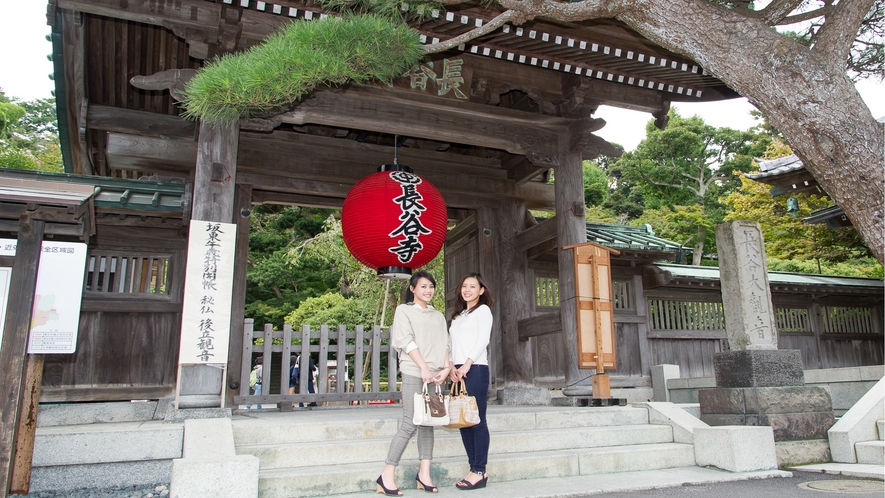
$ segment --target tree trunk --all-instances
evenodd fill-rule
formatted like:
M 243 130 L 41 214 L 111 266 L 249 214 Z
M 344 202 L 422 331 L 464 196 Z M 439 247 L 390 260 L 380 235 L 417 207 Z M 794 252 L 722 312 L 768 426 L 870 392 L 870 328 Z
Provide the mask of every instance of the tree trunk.
M 696 266 L 700 266 L 701 264 L 704 249 L 706 236 L 706 228 L 700 225 L 697 230 L 697 239 L 693 250 L 692 265 Z
M 754 104 L 784 136 L 808 169 L 833 200 L 845 211 L 880 263 L 885 262 L 885 178 L 881 168 L 885 162 L 883 125 L 876 121 L 846 74 L 844 66 L 834 67 L 827 63 L 831 54 L 819 54 L 781 35 L 762 22 L 702 0 L 638 1 L 616 17 L 655 43 L 691 58 Z M 849 0 L 842 0 L 839 8 L 866 8 L 862 1 L 848 6 Z

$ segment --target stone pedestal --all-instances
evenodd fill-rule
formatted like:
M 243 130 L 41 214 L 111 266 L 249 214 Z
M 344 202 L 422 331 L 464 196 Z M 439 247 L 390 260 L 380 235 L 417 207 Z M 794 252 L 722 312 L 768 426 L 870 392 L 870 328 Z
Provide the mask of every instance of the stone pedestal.
M 714 367 L 716 386 L 721 388 L 796 386 L 804 386 L 804 375 L 802 359 L 800 350 L 744 350 L 742 351 L 730 351 L 714 354 Z
M 734 425 L 757 426 L 771 426 L 775 442 L 820 439 L 826 439 L 828 430 L 834 423 L 831 401 L 827 390 L 821 387 L 799 386 L 785 386 L 781 387 L 752 387 L 707 389 L 699 391 L 699 398 L 701 413 L 701 420 L 712 426 Z

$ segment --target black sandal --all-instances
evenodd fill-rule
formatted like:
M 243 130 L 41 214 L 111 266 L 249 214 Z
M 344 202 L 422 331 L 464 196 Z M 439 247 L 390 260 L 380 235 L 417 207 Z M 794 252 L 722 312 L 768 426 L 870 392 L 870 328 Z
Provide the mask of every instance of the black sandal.
M 417 473 L 415 478 L 417 485 L 417 489 L 420 489 L 430 493 L 438 493 L 438 487 L 434 486 L 430 486 L 423 483 Z
M 389 489 L 384 486 L 382 476 L 379 476 L 376 481 L 377 485 L 376 492 L 380 494 L 383 494 L 387 496 L 401 496 L 404 494 L 397 488 Z
M 465 478 L 461 480 L 456 483 L 456 488 L 463 490 L 470 490 L 474 489 L 485 488 L 488 480 L 488 473 L 482 473 L 472 472 L 483 477 L 475 483 L 472 483 Z

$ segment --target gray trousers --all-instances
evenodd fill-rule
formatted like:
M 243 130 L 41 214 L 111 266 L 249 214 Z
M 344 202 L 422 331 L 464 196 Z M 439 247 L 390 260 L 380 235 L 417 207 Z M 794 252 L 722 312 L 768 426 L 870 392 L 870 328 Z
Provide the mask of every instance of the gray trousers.
M 426 426 L 417 426 L 413 425 L 414 403 L 414 394 L 422 391 L 423 383 L 421 378 L 402 374 L 402 391 L 403 419 L 398 431 L 391 442 L 385 463 L 394 466 L 398 466 L 401 457 L 409 441 L 417 430 L 417 444 L 419 460 L 432 460 L 434 441 L 434 427 Z

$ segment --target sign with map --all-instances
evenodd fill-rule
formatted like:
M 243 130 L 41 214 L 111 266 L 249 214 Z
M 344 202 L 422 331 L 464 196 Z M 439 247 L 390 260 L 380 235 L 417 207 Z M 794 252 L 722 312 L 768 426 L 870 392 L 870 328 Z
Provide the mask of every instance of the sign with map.
M 28 354 L 69 354 L 75 352 L 76 347 L 87 253 L 87 244 L 81 243 L 43 241 L 41 247 L 41 255 L 39 264 L 28 345 Z

